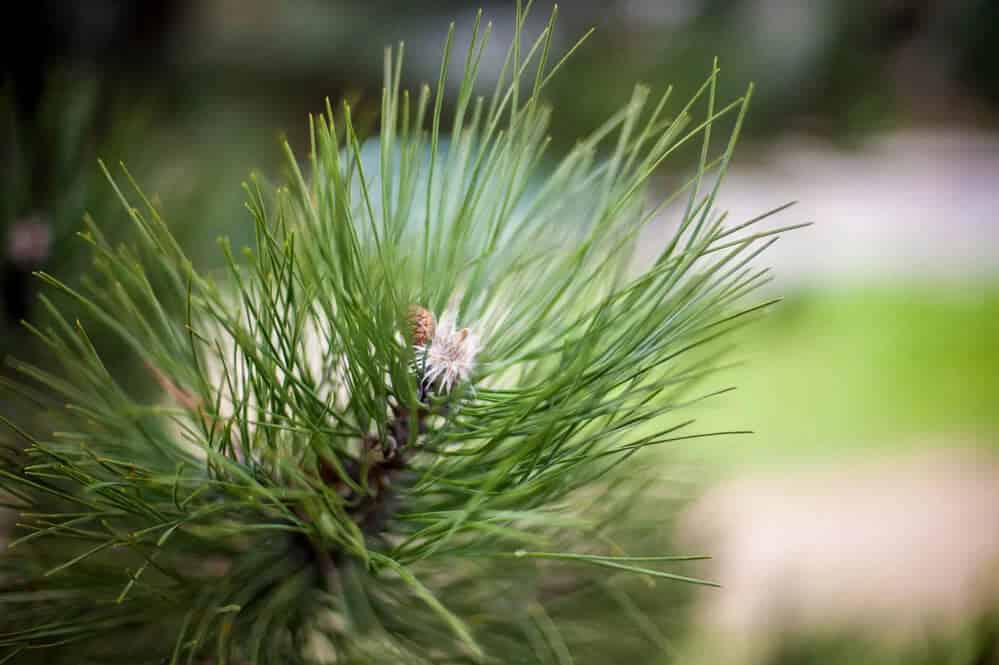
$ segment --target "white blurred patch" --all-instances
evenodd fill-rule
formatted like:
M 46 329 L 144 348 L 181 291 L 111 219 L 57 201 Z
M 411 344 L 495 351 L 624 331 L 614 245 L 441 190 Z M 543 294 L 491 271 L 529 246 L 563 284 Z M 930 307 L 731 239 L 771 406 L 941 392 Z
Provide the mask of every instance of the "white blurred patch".
M 733 479 L 710 490 L 684 514 L 679 531 L 686 547 L 709 553 L 714 557 L 704 574 L 724 586 L 700 593 L 697 626 L 702 633 L 724 641 L 731 662 L 760 662 L 779 636 L 834 630 L 894 645 L 928 636 L 946 639 L 999 606 L 999 464 L 993 456 L 967 450 L 942 450 L 901 459 Z

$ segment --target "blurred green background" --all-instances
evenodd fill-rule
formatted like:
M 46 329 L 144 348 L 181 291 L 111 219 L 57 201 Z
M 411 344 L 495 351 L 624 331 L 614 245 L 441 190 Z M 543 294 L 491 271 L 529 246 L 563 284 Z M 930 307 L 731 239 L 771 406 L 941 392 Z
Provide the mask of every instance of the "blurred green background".
M 703 461 L 729 471 L 738 467 L 822 461 L 870 453 L 896 452 L 930 446 L 967 445 L 990 448 L 999 442 L 999 347 L 995 342 L 999 329 L 999 289 L 978 285 L 947 286 L 932 284 L 906 285 L 890 279 L 874 280 L 862 286 L 829 285 L 790 291 L 784 302 L 760 324 L 743 333 L 741 352 L 747 363 L 730 379 L 738 390 L 719 404 L 706 409 L 705 419 L 722 426 L 751 428 L 757 435 L 741 439 L 709 439 L 692 452 Z
M 754 436 L 700 440 L 668 455 L 690 462 L 704 481 L 768 469 L 792 475 L 799 466 L 942 450 L 999 448 L 999 139 L 999 4 L 985 0 L 903 0 L 787 2 L 780 0 L 575 0 L 563 3 L 554 48 L 564 50 L 591 25 L 598 30 L 547 92 L 556 110 L 553 138 L 555 156 L 623 104 L 637 80 L 659 88 L 673 82 L 680 100 L 703 81 L 716 55 L 722 63 L 722 98 L 739 95 L 749 80 L 758 85 L 742 145 L 720 200 L 738 221 L 793 199 L 801 202 L 774 223 L 816 222 L 784 239 L 768 257 L 782 302 L 765 320 L 741 333 L 740 366 L 718 379 L 739 389 L 701 409 L 704 429 L 752 428 Z M 351 99 L 361 118 L 376 132 L 382 47 L 403 39 L 407 48 L 406 85 L 435 80 L 447 23 L 457 21 L 459 53 L 478 5 L 462 1 L 181 0 L 46 2 L 16 3 L 5 25 L 0 138 L 0 230 L 3 234 L 3 354 L 45 356 L 19 331 L 17 320 L 44 318 L 29 272 L 42 268 L 74 282 L 88 262 L 87 253 L 73 235 L 87 210 L 101 229 L 127 240 L 127 222 L 95 163 L 125 161 L 146 190 L 155 196 L 198 262 L 209 267 L 218 259 L 214 237 L 226 233 L 238 246 L 249 239 L 250 223 L 241 206 L 240 183 L 253 168 L 277 178 L 280 136 L 304 148 L 307 112 L 320 110 L 325 97 Z M 512 2 L 482 3 L 495 28 L 481 71 L 485 91 L 497 74 L 515 16 Z M 680 157 L 657 177 L 664 191 L 690 171 L 690 160 Z M 999 530 L 978 502 L 965 514 L 972 528 Z M 534 10 L 527 33 L 539 32 L 548 13 L 547 5 Z M 652 244 L 668 236 L 668 214 L 649 231 Z M 794 662 L 822 662 L 822 657 L 805 652 L 795 651 Z M 916 517 L 912 529 L 933 527 Z

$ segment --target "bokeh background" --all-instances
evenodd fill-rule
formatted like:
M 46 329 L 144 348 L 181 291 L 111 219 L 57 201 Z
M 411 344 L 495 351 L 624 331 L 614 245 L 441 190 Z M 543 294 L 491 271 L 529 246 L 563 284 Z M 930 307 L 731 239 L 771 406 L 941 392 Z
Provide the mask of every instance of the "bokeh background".
M 682 511 L 672 538 L 716 555 L 707 572 L 726 586 L 683 600 L 690 608 L 674 651 L 692 662 L 830 663 L 839 662 L 999 662 L 994 617 L 999 610 L 999 148 L 999 4 L 985 0 L 814 0 L 565 0 L 554 45 L 565 50 L 591 25 L 598 30 L 547 92 L 555 108 L 553 155 L 596 126 L 627 98 L 635 81 L 691 94 L 720 57 L 722 96 L 735 97 L 753 80 L 757 90 L 743 139 L 720 199 L 735 220 L 796 200 L 780 221 L 816 223 L 785 237 L 767 254 L 783 303 L 739 339 L 741 365 L 718 379 L 739 389 L 700 412 L 705 429 L 753 429 L 755 435 L 704 440 L 662 454 L 663 474 L 683 487 Z M 308 112 L 321 110 L 326 97 L 351 100 L 362 122 L 376 132 L 383 45 L 406 41 L 405 84 L 434 80 L 449 20 L 458 23 L 457 53 L 479 5 L 462 1 L 318 0 L 91 0 L 76 3 L 44 0 L 14 6 L 2 26 L 3 84 L 0 94 L 1 341 L 4 354 L 45 361 L 16 322 L 45 315 L 31 272 L 42 268 L 73 282 L 85 271 L 90 255 L 75 236 L 87 211 L 101 230 L 127 241 L 128 223 L 95 161 L 123 162 L 159 204 L 199 264 L 218 262 L 217 235 L 250 242 L 240 185 L 252 169 L 279 178 L 280 137 L 304 150 Z M 495 28 L 482 68 L 484 89 L 498 73 L 514 20 L 513 2 L 482 3 Z M 682 154 L 655 179 L 664 191 L 691 170 Z M 672 220 L 667 215 L 650 229 L 647 247 L 666 239 Z M 549 7 L 539 5 L 527 32 L 540 32 Z

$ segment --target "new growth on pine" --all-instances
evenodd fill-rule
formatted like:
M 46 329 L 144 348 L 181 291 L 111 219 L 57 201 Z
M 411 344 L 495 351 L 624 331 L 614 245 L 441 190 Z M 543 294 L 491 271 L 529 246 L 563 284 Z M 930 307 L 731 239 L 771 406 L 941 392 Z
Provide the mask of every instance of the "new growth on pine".
M 622 647 L 634 656 L 658 652 L 651 623 L 633 619 L 646 610 L 624 580 L 676 582 L 703 582 L 683 574 L 684 557 L 627 537 L 628 528 L 658 528 L 642 505 L 655 501 L 657 460 L 645 449 L 720 433 L 700 431 L 685 409 L 717 393 L 701 386 L 721 365 L 719 339 L 769 303 L 747 299 L 769 276 L 752 261 L 784 229 L 757 231 L 757 219 L 732 223 L 714 205 L 751 93 L 728 103 L 717 101 L 717 66 L 694 97 L 681 105 L 639 86 L 614 116 L 560 159 L 546 155 L 548 124 L 557 113 L 541 102 L 546 84 L 581 41 L 557 57 L 551 50 L 555 11 L 535 42 L 521 41 L 527 12 L 518 11 L 514 39 L 493 94 L 477 96 L 476 77 L 492 27 L 476 18 L 462 66 L 453 63 L 451 26 L 436 88 L 402 89 L 403 45 L 386 51 L 380 134 L 366 141 L 356 133 L 347 105 L 310 119 L 311 148 L 301 163 L 288 148 L 287 183 L 273 189 L 256 175 L 245 186 L 256 243 L 239 254 L 222 241 L 227 270 L 199 272 L 139 188 L 110 182 L 139 233 L 132 246 L 111 245 L 92 222 L 81 236 L 93 249 L 96 271 L 80 291 L 42 273 L 46 287 L 69 295 L 145 368 L 157 397 L 136 396 L 106 368 L 84 325 L 53 312 L 53 325 L 33 330 L 62 368 L 58 373 L 19 363 L 27 384 L 19 393 L 49 424 L 43 433 L 9 421 L 12 436 L 0 459 L 0 500 L 18 514 L 18 527 L 0 561 L 0 660 L 57 663 L 324 663 L 595 662 Z M 688 182 L 657 200 L 646 184 L 662 163 L 684 145 L 699 145 L 700 158 Z M 676 230 L 651 265 L 636 269 L 631 256 L 640 233 L 653 218 L 677 210 Z M 457 67 L 462 79 L 452 114 L 443 114 L 445 84 Z M 154 290 L 147 276 L 153 268 L 165 276 Z

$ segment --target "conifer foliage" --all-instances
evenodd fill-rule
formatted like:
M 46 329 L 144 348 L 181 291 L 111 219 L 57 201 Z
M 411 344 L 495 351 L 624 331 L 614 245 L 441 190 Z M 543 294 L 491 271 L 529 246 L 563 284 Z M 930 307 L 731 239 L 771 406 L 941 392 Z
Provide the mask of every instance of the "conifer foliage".
M 545 154 L 552 111 L 541 102 L 545 86 L 571 52 L 551 53 L 555 11 L 536 42 L 520 41 L 527 13 L 518 11 L 516 33 L 494 93 L 477 97 L 476 78 L 491 28 L 477 19 L 464 58 L 452 58 L 453 25 L 437 83 L 411 93 L 401 87 L 403 46 L 386 51 L 380 134 L 367 142 L 357 135 L 346 104 L 310 119 L 311 146 L 301 162 L 288 150 L 287 184 L 272 188 L 256 175 L 245 185 L 256 245 L 237 253 L 222 242 L 229 269 L 209 274 L 195 269 L 159 214 L 127 176 L 111 180 L 140 237 L 132 246 L 112 246 L 92 223 L 81 238 L 92 245 L 97 271 L 78 291 L 43 273 L 49 288 L 69 294 L 145 367 L 159 399 L 134 396 L 107 370 L 83 326 L 54 312 L 52 326 L 35 330 L 63 371 L 16 365 L 35 387 L 20 389 L 26 406 L 46 412 L 47 432 L 38 433 L 12 421 L 0 468 L 0 497 L 19 522 L 0 561 L 0 660 L 89 663 L 327 663 L 588 662 L 608 644 L 647 641 L 650 628 L 637 619 L 617 634 L 603 633 L 621 606 L 639 612 L 613 582 L 621 577 L 701 582 L 683 574 L 684 558 L 615 538 L 650 490 L 647 447 L 704 436 L 685 411 L 718 363 L 716 340 L 767 304 L 746 299 L 768 276 L 750 264 L 778 231 L 756 231 L 756 219 L 730 225 L 714 203 L 750 98 L 716 101 L 717 67 L 692 99 L 682 104 L 638 86 L 617 114 L 555 162 Z M 700 146 L 700 158 L 691 179 L 663 200 L 652 199 L 646 182 L 668 157 L 684 145 Z M 676 209 L 679 222 L 652 265 L 636 270 L 631 257 L 641 230 L 662 211 Z M 462 77 L 457 99 L 445 118 L 444 86 L 456 68 Z M 154 291 L 147 276 L 153 266 L 165 276 Z M 727 117 L 727 135 L 711 127 Z

